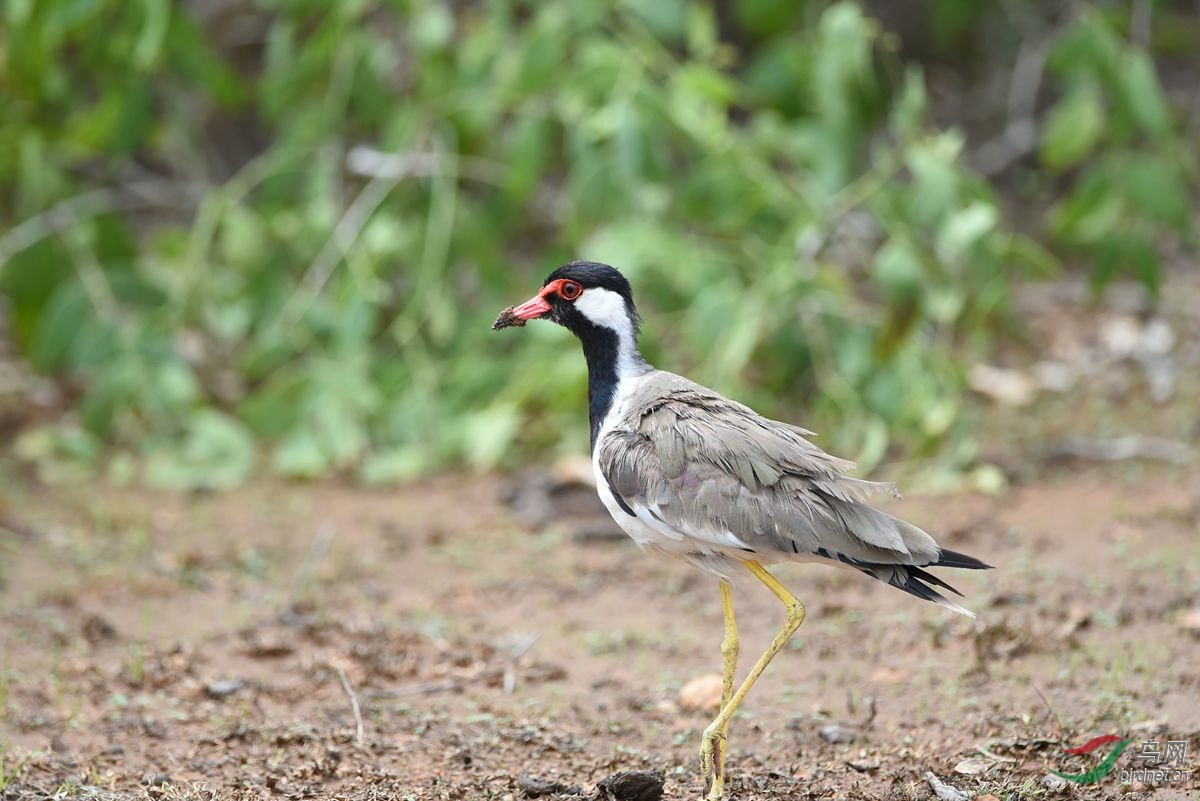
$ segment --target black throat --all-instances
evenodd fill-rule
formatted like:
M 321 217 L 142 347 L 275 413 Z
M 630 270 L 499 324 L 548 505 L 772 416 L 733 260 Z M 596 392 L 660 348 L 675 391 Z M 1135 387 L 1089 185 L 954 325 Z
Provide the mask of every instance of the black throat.
M 608 328 L 590 325 L 590 331 L 577 331 L 582 345 L 588 368 L 588 393 L 591 449 L 594 450 L 600 429 L 614 402 L 619 382 L 618 366 L 619 338 L 616 332 Z
M 599 432 L 614 403 L 620 381 L 619 364 L 620 340 L 617 331 L 585 321 L 575 321 L 571 327 L 581 342 L 588 368 L 588 385 L 590 436 L 591 447 L 594 451 Z M 633 355 L 635 364 L 646 365 L 635 347 Z

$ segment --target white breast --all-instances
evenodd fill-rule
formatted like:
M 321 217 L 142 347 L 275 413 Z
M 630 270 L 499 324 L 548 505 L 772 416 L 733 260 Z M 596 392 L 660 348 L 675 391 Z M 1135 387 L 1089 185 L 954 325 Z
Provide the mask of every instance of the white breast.
M 676 556 L 686 557 L 698 550 L 695 543 L 683 533 L 670 526 L 652 514 L 652 510 L 636 502 L 629 505 L 636 515 L 630 515 L 618 502 L 599 466 L 600 444 L 608 433 L 616 429 L 627 420 L 628 402 L 639 382 L 652 379 L 653 372 L 623 379 L 619 384 L 613 404 L 598 433 L 592 457 L 592 467 L 599 497 L 615 522 L 642 548 L 661 551 Z

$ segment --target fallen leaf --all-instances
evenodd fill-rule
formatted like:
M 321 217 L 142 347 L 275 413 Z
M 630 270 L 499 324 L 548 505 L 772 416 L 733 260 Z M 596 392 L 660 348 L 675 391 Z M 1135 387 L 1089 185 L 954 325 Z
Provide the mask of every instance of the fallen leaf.
M 931 772 L 926 772 L 923 777 L 927 781 L 937 797 L 941 801 L 969 801 L 973 797 L 973 793 L 959 790 L 952 786 L 943 782 L 935 775 Z
M 1042 787 L 1052 792 L 1059 792 L 1067 788 L 1067 782 L 1063 779 L 1054 775 L 1046 775 L 1041 779 L 1040 783 Z
M 981 759 L 975 757 L 971 757 L 961 761 L 953 768 L 956 773 L 967 775 L 977 775 L 985 772 L 989 767 L 988 763 Z

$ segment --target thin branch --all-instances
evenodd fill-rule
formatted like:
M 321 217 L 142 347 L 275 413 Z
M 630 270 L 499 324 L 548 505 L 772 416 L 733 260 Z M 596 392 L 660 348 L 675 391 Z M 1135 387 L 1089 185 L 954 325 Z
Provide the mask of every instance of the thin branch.
M 1109 439 L 1068 437 L 1051 444 L 1046 453 L 1049 458 L 1072 458 L 1096 461 L 1119 461 L 1143 459 L 1179 464 L 1186 464 L 1191 461 L 1192 451 L 1186 443 L 1161 437 L 1130 435 Z
M 309 587 L 317 570 L 327 555 L 336 534 L 336 529 L 330 522 L 324 521 L 319 525 L 302 563 L 297 570 L 292 585 L 292 595 L 293 599 L 300 597 Z
M 292 294 L 283 310 L 282 317 L 285 321 L 295 321 L 323 290 L 337 268 L 357 242 L 370 218 L 399 183 L 414 174 L 407 168 L 387 169 L 374 174 L 345 211 L 306 272 L 301 282 L 304 291 L 299 290 Z M 355 156 L 356 148 L 347 157 L 348 169 Z
M 400 181 L 402 177 L 377 177 L 371 179 L 358 194 L 335 226 L 333 231 L 304 276 L 303 282 L 315 295 L 321 292 L 339 263 L 355 244 L 372 215 Z
M 74 223 L 87 218 L 151 207 L 170 205 L 171 201 L 180 197 L 187 198 L 189 206 L 204 189 L 201 184 L 156 180 L 128 182 L 118 188 L 106 187 L 90 190 L 68 198 L 18 224 L 0 237 L 0 268 L 19 253 L 53 234 L 61 233 Z
M 1018 51 L 1010 81 L 1007 103 L 1007 121 L 1003 131 L 977 148 L 971 159 L 976 169 L 987 176 L 995 176 L 1032 151 L 1037 145 L 1036 103 L 1052 36 L 1037 42 L 1023 44 Z
M 1053 718 L 1057 725 L 1060 733 L 1066 730 L 1061 720 L 1042 692 L 1037 686 L 1031 682 L 1031 686 L 1047 709 L 1049 714 Z
M 72 223 L 80 219 L 116 212 L 131 210 L 146 205 L 144 200 L 125 196 L 110 187 L 86 192 L 66 199 L 15 226 L 0 238 L 0 266 L 6 264 L 17 254 L 56 233 L 60 233 Z
M 364 726 L 359 703 L 356 693 L 352 687 L 344 670 L 339 666 L 335 666 L 343 689 L 350 700 L 356 725 L 356 744 L 361 747 L 364 743 Z
M 346 157 L 346 167 L 351 173 L 364 177 L 400 180 L 410 177 L 440 177 L 446 174 L 442 155 L 436 152 L 387 153 L 368 146 L 359 145 L 351 148 Z M 508 170 L 504 163 L 489 159 L 461 156 L 456 157 L 456 168 L 453 176 L 484 183 L 501 185 Z

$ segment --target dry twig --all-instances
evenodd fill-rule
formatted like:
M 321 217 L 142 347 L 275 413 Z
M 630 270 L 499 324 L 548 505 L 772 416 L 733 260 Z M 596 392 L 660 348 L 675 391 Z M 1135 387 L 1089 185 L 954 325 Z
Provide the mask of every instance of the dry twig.
M 351 704 L 356 726 L 356 744 L 361 747 L 364 743 L 364 726 L 359 703 L 356 693 L 352 687 L 344 670 L 339 666 L 335 666 L 338 675 L 343 689 L 349 698 Z

